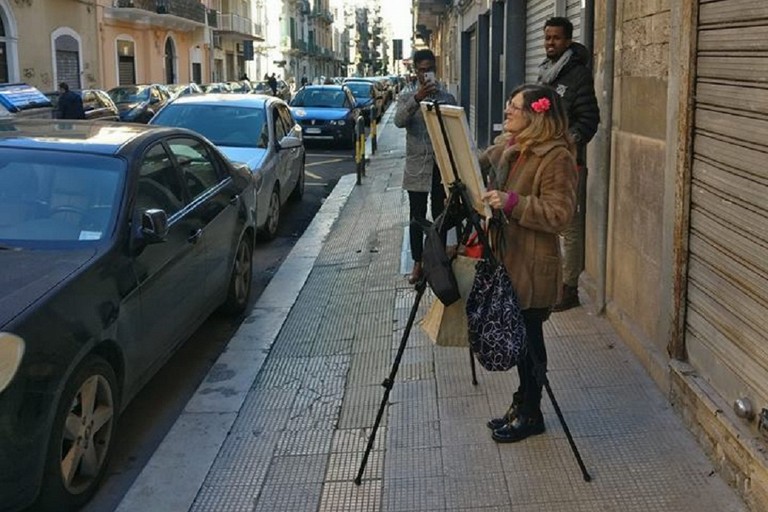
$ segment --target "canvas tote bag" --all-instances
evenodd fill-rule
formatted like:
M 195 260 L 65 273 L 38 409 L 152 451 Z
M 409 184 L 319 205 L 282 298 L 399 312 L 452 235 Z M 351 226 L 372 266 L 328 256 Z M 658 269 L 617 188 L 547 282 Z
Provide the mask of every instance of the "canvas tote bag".
M 429 338 L 438 346 L 455 347 L 468 347 L 468 328 L 466 312 L 466 300 L 473 285 L 475 273 L 475 266 L 479 259 L 458 255 L 452 262 L 452 267 L 457 283 L 461 298 L 447 307 L 436 297 L 420 325 Z

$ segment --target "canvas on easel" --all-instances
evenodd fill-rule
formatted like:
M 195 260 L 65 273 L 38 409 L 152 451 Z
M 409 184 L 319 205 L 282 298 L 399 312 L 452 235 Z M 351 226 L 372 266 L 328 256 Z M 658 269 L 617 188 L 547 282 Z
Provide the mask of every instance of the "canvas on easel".
M 422 102 L 420 106 L 435 153 L 435 158 L 441 174 L 442 181 L 447 193 L 450 185 L 456 180 L 449 152 L 452 153 L 458 177 L 466 187 L 474 209 L 481 215 L 487 218 L 491 216 L 491 208 L 481 200 L 486 191 L 474 142 L 471 138 L 463 107 L 451 105 L 440 104 L 439 108 L 445 130 L 444 136 L 434 104 L 430 102 Z

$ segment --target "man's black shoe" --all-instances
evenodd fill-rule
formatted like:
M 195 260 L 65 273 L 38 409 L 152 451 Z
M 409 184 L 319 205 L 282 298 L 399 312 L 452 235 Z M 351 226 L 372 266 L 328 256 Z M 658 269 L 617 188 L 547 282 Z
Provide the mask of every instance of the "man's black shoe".
M 523 440 L 530 436 L 545 433 L 545 426 L 542 414 L 540 412 L 531 417 L 529 416 L 518 415 L 513 421 L 502 427 L 493 431 L 492 436 L 493 440 L 500 443 L 511 443 Z

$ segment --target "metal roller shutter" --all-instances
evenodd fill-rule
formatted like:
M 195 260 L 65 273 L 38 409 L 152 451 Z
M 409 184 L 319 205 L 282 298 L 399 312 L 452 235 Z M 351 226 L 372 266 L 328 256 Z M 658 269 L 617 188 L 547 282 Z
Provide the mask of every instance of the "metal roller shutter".
M 118 65 L 119 85 L 131 85 L 136 84 L 135 67 L 134 57 L 130 56 L 131 57 L 120 56 L 119 58 Z
M 529 83 L 533 83 L 537 81 L 538 73 L 538 66 L 546 57 L 544 46 L 544 38 L 543 29 L 545 21 L 554 15 L 555 9 L 555 4 L 554 0 L 527 0 L 526 11 L 526 69 L 525 80 Z
M 56 68 L 57 72 L 56 83 L 66 82 L 71 89 L 81 89 L 80 81 L 79 60 L 79 56 L 77 52 L 57 50 L 55 55 L 56 61 Z
M 581 16 L 582 0 L 567 0 L 566 9 L 566 16 L 574 26 L 572 39 L 575 41 L 582 42 L 581 31 Z
M 700 0 L 692 171 L 686 327 L 686 346 L 691 363 L 728 403 L 739 397 L 747 396 L 758 409 L 768 403 L 768 170 L 768 46 L 768 3 L 764 0 Z

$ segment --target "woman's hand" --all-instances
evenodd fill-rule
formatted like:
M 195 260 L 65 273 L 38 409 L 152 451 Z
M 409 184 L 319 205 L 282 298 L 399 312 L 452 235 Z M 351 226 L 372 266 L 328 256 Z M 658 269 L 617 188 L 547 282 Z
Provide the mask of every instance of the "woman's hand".
M 496 190 L 492 190 L 485 193 L 482 198 L 484 202 L 490 206 L 491 208 L 499 210 L 503 209 L 507 202 L 509 196 L 510 195 L 502 191 Z

